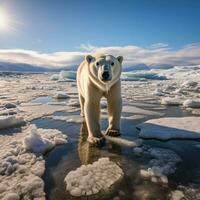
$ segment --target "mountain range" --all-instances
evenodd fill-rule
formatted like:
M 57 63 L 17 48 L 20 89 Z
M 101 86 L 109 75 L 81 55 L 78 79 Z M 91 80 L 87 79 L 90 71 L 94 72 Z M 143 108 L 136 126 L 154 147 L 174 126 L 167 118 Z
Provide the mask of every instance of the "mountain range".
M 44 67 L 27 64 L 21 63 L 16 63 L 0 62 L 0 71 L 3 72 L 58 72 L 62 70 L 65 70 L 76 71 L 78 66 L 76 65 L 64 67 L 54 67 L 56 68 L 50 67 Z M 141 70 L 160 69 L 168 69 L 174 67 L 172 66 L 167 64 L 155 65 L 151 65 L 147 66 L 147 65 L 142 63 L 138 63 L 130 66 L 123 67 L 123 71 L 128 72 L 128 71 Z

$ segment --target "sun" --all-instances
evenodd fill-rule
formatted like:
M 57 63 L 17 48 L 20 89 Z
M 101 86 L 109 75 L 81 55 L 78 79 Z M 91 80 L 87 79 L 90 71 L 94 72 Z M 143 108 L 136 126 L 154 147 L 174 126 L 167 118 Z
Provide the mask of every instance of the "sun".
M 9 26 L 9 21 L 7 16 L 6 13 L 1 10 L 0 11 L 0 30 L 6 30 Z

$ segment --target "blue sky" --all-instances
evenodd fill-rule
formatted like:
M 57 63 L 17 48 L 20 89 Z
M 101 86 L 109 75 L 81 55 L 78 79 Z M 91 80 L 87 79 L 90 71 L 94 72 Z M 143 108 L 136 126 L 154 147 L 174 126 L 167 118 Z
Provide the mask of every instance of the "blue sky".
M 200 64 L 200 28 L 199 24 L 200 14 L 200 0 L 95 0 L 0 0 L 0 61 L 11 62 L 25 63 L 44 66 L 67 66 L 79 64 L 87 53 L 96 53 L 101 52 L 124 56 L 124 64 L 128 66 L 139 63 L 150 64 L 162 64 L 181 65 Z M 3 13 L 7 18 L 4 22 L 4 26 L 1 25 Z
M 1 48 L 15 48 L 36 50 L 45 52 L 66 51 L 76 51 L 81 44 L 91 44 L 97 46 L 115 46 L 136 45 L 144 47 L 156 43 L 167 43 L 173 48 L 179 48 L 188 44 L 200 41 L 200 28 L 199 24 L 200 14 L 200 1 L 196 0 L 168 0 L 164 1 L 160 0 L 104 0 L 83 0 L 0 0 L 0 6 L 6 10 L 7 15 L 12 17 L 12 20 L 16 20 L 15 29 L 12 33 L 0 31 L 0 42 Z

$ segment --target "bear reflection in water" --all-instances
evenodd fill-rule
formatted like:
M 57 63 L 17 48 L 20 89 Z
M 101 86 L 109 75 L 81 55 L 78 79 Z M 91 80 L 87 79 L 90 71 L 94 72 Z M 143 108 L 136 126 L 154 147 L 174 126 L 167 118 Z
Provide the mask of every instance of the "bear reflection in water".
M 85 122 L 84 122 L 81 124 L 80 133 L 78 147 L 78 152 L 81 163 L 82 164 L 90 164 L 102 157 L 110 157 L 111 160 L 115 160 L 119 161 L 120 156 L 121 152 L 121 147 L 117 145 L 109 143 L 107 143 L 107 145 L 102 144 L 102 148 L 98 148 L 93 145 L 92 144 L 87 142 L 88 132 L 87 127 Z

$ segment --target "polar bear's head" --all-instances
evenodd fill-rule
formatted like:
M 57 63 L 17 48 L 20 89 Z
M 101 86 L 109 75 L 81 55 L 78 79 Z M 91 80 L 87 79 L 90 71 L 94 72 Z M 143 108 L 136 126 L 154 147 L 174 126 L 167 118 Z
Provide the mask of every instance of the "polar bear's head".
M 102 55 L 88 55 L 85 57 L 86 61 L 88 64 L 90 76 L 92 76 L 92 79 L 95 79 L 99 81 L 104 84 L 107 84 L 108 82 L 113 83 L 117 81 L 120 77 L 121 71 L 122 66 L 121 66 L 123 59 L 123 57 L 121 56 L 115 57 L 111 55 L 104 54 Z

